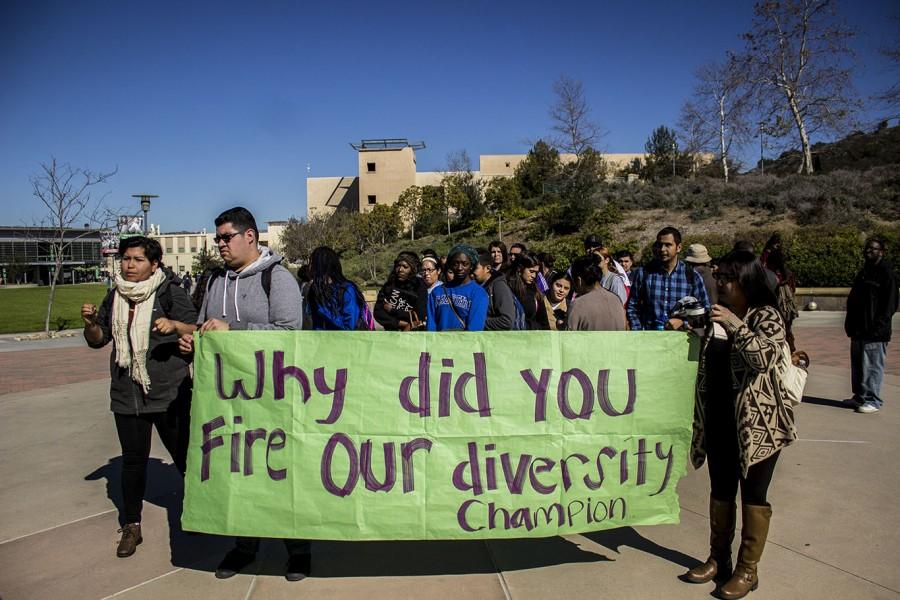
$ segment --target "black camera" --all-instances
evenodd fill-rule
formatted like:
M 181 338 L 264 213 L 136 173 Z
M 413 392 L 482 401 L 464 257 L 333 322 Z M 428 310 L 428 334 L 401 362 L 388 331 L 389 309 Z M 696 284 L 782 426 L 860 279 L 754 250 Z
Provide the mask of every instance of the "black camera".
M 710 322 L 709 319 L 709 313 L 705 306 L 697 299 L 691 296 L 686 296 L 677 302 L 671 312 L 671 317 L 683 320 L 686 324 L 687 328 L 691 329 L 702 336 Z

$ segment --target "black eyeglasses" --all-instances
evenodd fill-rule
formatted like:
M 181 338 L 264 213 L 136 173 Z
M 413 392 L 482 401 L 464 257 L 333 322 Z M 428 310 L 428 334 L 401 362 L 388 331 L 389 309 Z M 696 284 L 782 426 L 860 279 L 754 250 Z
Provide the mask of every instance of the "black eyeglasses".
M 718 282 L 725 283 L 736 281 L 735 277 L 731 275 L 723 273 L 717 273 L 712 274 L 713 278 Z
M 217 245 L 220 241 L 225 243 L 227 246 L 233 238 L 245 232 L 241 231 L 237 231 L 239 232 L 231 233 L 217 234 L 213 239 Z
M 437 269 L 435 268 L 423 268 L 422 271 L 424 273 L 430 273 L 437 272 Z

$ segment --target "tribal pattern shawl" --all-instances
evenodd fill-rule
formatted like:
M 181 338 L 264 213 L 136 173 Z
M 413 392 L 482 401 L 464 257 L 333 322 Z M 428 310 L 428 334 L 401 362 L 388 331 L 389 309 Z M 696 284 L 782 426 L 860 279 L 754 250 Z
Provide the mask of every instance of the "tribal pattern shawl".
M 778 366 L 785 342 L 785 329 L 783 321 L 776 308 L 766 306 L 749 310 L 744 320 L 736 317 L 723 324 L 733 341 L 731 351 L 732 383 L 736 392 L 735 408 L 742 477 L 746 477 L 749 467 L 769 457 L 794 441 L 797 437 L 792 407 L 783 403 L 784 394 Z M 694 468 L 699 468 L 705 462 L 705 395 L 707 381 L 705 347 L 700 362 L 697 382 L 691 458 Z

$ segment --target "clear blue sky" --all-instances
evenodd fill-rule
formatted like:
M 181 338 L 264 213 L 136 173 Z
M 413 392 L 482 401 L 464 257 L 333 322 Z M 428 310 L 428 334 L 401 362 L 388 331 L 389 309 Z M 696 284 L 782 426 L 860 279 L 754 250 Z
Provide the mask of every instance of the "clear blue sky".
M 650 130 L 661 124 L 674 125 L 682 102 L 689 96 L 695 68 L 742 46 L 738 36 L 750 26 L 753 2 L 521 2 L 496 3 L 456 2 L 127 2 L 6 0 L 0 8 L 0 225 L 30 223 L 42 213 L 31 195 L 29 176 L 52 156 L 82 168 L 119 171 L 106 187 L 108 205 L 137 209 L 131 193 L 158 193 L 150 218 L 166 231 L 210 227 L 215 214 L 237 202 L 248 206 L 261 222 L 304 215 L 307 162 L 313 176 L 355 175 L 357 158 L 348 143 L 364 138 L 399 137 L 425 141 L 428 148 L 418 153 L 419 170 L 439 169 L 450 152 L 465 149 L 471 155 L 527 152 L 528 142 L 548 133 L 552 82 L 563 73 L 582 81 L 596 120 L 608 131 L 603 148 L 610 152 L 641 151 Z M 892 1 L 844 1 L 840 7 L 849 25 L 857 29 L 855 82 L 860 94 L 869 95 L 897 80 L 876 50 L 896 40 L 898 6 Z

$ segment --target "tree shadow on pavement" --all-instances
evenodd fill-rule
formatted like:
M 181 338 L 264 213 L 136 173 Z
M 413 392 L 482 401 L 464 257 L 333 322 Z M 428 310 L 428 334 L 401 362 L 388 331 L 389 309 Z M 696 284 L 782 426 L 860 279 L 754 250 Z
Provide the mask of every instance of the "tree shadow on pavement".
M 655 542 L 646 538 L 631 527 L 613 529 L 580 534 L 614 552 L 619 553 L 620 547 L 625 546 L 651 554 L 688 569 L 702 563 L 698 559 L 673 549 L 662 546 Z
M 147 468 L 147 482 L 144 502 L 157 506 L 166 510 L 169 533 L 170 559 L 173 566 L 190 568 L 200 570 L 213 571 L 219 560 L 232 545 L 231 539 L 215 535 L 187 533 L 182 530 L 180 521 L 182 512 L 183 490 L 183 481 L 176 467 L 157 458 L 149 458 Z M 85 476 L 84 480 L 91 481 L 106 479 L 107 496 L 118 510 L 120 526 L 124 522 L 124 504 L 121 489 L 122 456 L 111 459 L 104 465 Z

